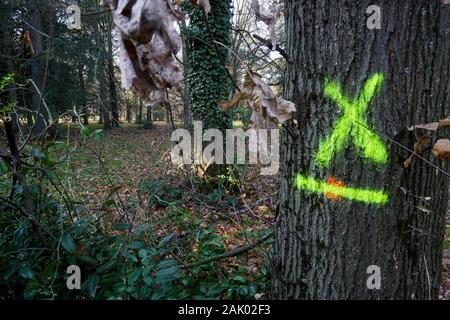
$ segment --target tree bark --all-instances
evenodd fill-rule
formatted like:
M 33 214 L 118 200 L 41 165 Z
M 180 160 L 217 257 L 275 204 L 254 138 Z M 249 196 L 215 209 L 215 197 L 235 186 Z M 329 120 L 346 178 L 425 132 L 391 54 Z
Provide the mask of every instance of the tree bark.
M 118 105 L 117 90 L 115 81 L 114 70 L 113 54 L 112 37 L 112 30 L 110 30 L 108 36 L 108 58 L 107 56 L 108 62 L 108 71 L 109 89 L 110 107 L 112 118 L 112 127 L 120 127 L 119 116 Z
M 44 131 L 47 126 L 48 115 L 43 103 L 42 99 L 44 80 L 44 61 L 42 55 L 43 51 L 42 30 L 42 18 L 40 9 L 45 10 L 38 7 L 39 2 L 34 0 L 29 0 L 30 18 L 30 37 L 34 52 L 32 55 L 31 64 L 31 77 L 35 85 L 34 87 L 32 84 L 32 104 L 31 108 L 34 114 L 34 120 L 35 122 L 33 131 L 33 135 L 39 136 Z
M 185 80 L 182 95 L 183 101 L 183 120 L 184 128 L 188 130 L 192 130 L 192 113 L 190 101 L 190 95 L 189 91 L 188 82 Z M 188 57 L 187 46 L 185 36 L 182 39 L 182 55 L 183 69 L 184 73 L 183 75 L 184 79 L 186 79 L 188 75 L 189 62 Z M 186 25 L 185 21 L 182 21 L 182 27 L 186 29 Z
M 4 22 L 0 20 L 0 29 L 1 39 L 0 43 L 3 45 L 4 51 L 7 56 L 5 60 L 6 68 L 8 74 L 16 73 L 14 63 L 14 50 L 10 36 L 9 31 L 8 25 Z M 17 94 L 17 90 L 13 85 L 8 85 L 7 88 L 9 91 L 8 97 L 9 99 L 9 104 L 16 107 L 18 100 Z M 18 115 L 15 109 L 9 113 L 12 119 L 12 123 L 13 129 L 16 133 L 20 125 Z
M 142 99 L 139 99 L 138 111 L 137 113 L 136 120 L 136 124 L 142 124 L 143 114 L 143 104 Z
M 83 124 L 85 125 L 89 125 L 89 111 L 87 107 L 86 98 L 86 93 L 85 82 L 84 78 L 83 71 L 84 66 L 80 64 L 78 67 L 78 75 L 80 88 L 81 94 L 81 104 L 82 104 L 81 108 L 81 112 L 83 115 Z
M 297 105 L 296 119 L 299 127 L 289 124 L 289 129 L 297 135 L 294 139 L 285 130 L 282 135 L 280 193 L 276 222 L 273 268 L 273 294 L 276 299 L 437 299 L 441 277 L 441 260 L 448 196 L 449 178 L 417 157 L 408 169 L 402 163 L 411 154 L 385 136 L 413 150 L 416 137 L 426 132 L 409 132 L 407 128 L 413 124 L 433 122 L 448 116 L 450 97 L 450 38 L 450 8 L 439 1 L 416 1 L 286 0 L 287 53 L 293 60 L 286 68 L 285 96 Z M 369 77 L 377 73 L 384 75 L 384 81 L 364 112 L 369 129 L 380 136 L 387 148 L 387 163 L 377 164 L 363 157 L 350 137 L 343 149 L 336 153 L 328 167 L 319 166 L 315 160 L 320 142 L 330 135 L 337 121 L 343 114 L 338 105 L 324 95 L 326 77 L 341 84 L 342 92 L 352 100 Z M 299 174 L 330 183 L 341 181 L 347 187 L 382 190 L 389 196 L 387 203 L 375 205 L 306 190 L 305 184 L 294 184 L 295 178 Z M 374 4 L 380 6 L 382 19 L 381 30 L 369 30 L 366 24 L 368 7 Z M 381 289 L 369 290 L 366 283 L 370 275 L 366 269 L 371 265 L 378 265 L 381 271 Z M 430 162 L 448 172 L 449 163 L 435 159 L 428 148 L 422 155 Z M 439 131 L 430 138 L 429 147 L 443 132 Z M 352 123 L 351 132 L 361 123 Z

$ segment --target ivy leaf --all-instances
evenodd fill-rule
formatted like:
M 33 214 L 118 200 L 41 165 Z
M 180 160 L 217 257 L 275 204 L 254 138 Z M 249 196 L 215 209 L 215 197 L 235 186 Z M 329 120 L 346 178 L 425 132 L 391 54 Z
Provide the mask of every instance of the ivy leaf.
M 71 235 L 68 233 L 64 233 L 61 239 L 61 244 L 65 250 L 69 252 L 70 253 L 74 253 L 76 248 L 73 240 Z
M 137 250 L 143 249 L 145 248 L 145 244 L 144 243 L 140 241 L 135 241 L 137 242 L 134 242 L 128 245 L 128 249 Z

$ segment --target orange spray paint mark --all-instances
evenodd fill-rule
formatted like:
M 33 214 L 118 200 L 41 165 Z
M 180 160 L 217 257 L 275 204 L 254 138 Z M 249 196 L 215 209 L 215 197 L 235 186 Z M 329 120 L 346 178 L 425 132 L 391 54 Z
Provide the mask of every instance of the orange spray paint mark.
M 345 187 L 345 186 L 344 182 L 337 180 L 333 175 L 326 180 L 327 185 L 328 184 L 337 187 Z M 342 197 L 331 192 L 325 192 L 324 194 L 326 198 L 331 200 L 334 201 L 338 201 L 342 199 Z

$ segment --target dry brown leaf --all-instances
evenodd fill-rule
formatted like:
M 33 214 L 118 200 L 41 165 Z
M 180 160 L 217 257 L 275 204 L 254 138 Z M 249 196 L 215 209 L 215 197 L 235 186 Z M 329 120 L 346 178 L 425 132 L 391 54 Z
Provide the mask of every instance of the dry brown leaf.
M 265 82 L 259 74 L 249 71 L 248 71 L 241 89 L 241 92 L 236 93 L 231 100 L 221 102 L 219 105 L 222 110 L 228 110 L 239 103 L 241 101 L 245 100 L 252 111 L 250 122 L 253 128 L 272 128 L 276 123 L 281 124 L 292 118 L 292 114 L 297 110 L 295 106 L 292 102 L 276 97 L 269 85 Z
M 30 32 L 26 30 L 23 36 L 23 43 L 24 47 L 28 48 L 34 56 L 35 53 L 33 44 L 30 37 Z
M 273 50 L 277 49 L 276 48 L 276 43 L 275 26 L 278 18 L 280 14 L 281 7 L 281 3 L 277 3 L 266 8 L 266 7 L 260 5 L 259 0 L 252 0 L 251 7 L 255 14 L 257 21 L 261 21 L 267 25 L 272 43 Z
M 242 101 L 250 98 L 248 95 L 242 92 L 237 91 L 232 98 L 232 99 L 224 101 L 219 103 L 219 106 L 222 112 L 227 111 L 235 107 L 236 106 Z
M 450 127 L 450 116 L 446 118 L 439 121 L 439 128 L 441 128 Z
M 414 125 L 409 127 L 408 128 L 409 131 L 412 131 L 416 129 L 423 129 L 431 131 L 436 131 L 441 128 L 449 127 L 450 125 L 450 116 L 445 119 L 440 120 L 437 122 L 433 122 L 431 123 Z
M 135 88 L 143 97 L 148 105 L 152 105 L 166 100 L 165 89 L 170 88 L 179 89 L 179 85 L 182 79 L 182 74 L 177 65 L 175 57 L 181 47 L 181 38 L 174 25 L 175 21 L 180 18 L 173 9 L 169 0 L 102 0 L 103 4 L 111 9 L 115 23 L 120 31 L 120 63 L 122 86 L 126 89 Z
M 211 10 L 211 6 L 209 0 L 190 0 L 190 1 L 192 5 L 197 5 L 202 6 L 204 10 L 206 15 L 208 15 L 209 14 Z
M 431 131 L 437 131 L 440 125 L 440 123 L 438 122 L 431 122 L 433 123 L 421 124 L 408 127 L 409 132 L 410 131 L 414 131 L 416 129 L 423 129 Z
M 415 153 L 420 155 L 424 150 L 431 137 L 428 135 L 423 135 L 425 136 L 420 136 L 414 146 L 414 151 Z M 404 163 L 404 165 L 406 168 L 410 167 L 415 156 L 415 154 L 411 154 L 408 158 Z
M 443 160 L 448 160 L 450 157 L 450 140 L 448 139 L 439 139 L 434 146 L 432 151 L 433 153 L 438 159 Z

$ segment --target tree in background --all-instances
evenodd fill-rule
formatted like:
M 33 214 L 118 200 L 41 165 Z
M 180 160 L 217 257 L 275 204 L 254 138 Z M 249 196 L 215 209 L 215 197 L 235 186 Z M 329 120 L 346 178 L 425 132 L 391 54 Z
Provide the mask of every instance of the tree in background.
M 210 128 L 223 129 L 231 128 L 231 118 L 229 114 L 221 111 L 217 107 L 219 102 L 228 99 L 231 91 L 230 81 L 227 74 L 226 67 L 228 60 L 229 53 L 227 49 L 221 45 L 214 42 L 218 42 L 228 47 L 230 46 L 231 22 L 231 0 L 210 0 L 211 10 L 206 19 L 204 9 L 200 7 L 193 7 L 188 4 L 185 8 L 189 17 L 189 27 L 185 29 L 184 36 L 186 38 L 187 68 L 187 75 L 186 82 L 189 89 L 190 101 L 191 108 L 194 121 L 202 120 L 204 129 Z

